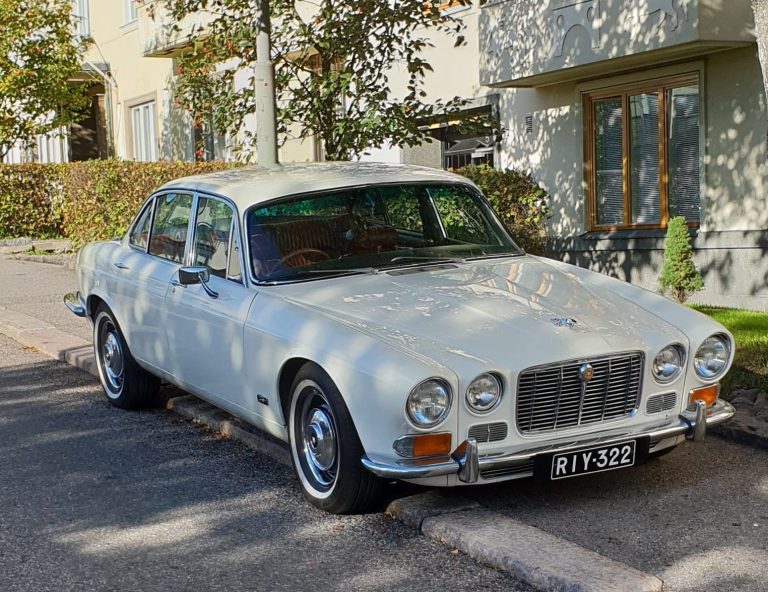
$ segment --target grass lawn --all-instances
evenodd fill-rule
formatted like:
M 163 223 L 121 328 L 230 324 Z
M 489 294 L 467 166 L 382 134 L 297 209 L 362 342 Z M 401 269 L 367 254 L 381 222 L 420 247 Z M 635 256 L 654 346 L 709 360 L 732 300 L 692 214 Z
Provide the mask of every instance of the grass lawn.
M 734 336 L 736 344 L 735 358 L 732 368 L 722 381 L 723 396 L 727 399 L 732 391 L 739 389 L 758 388 L 768 392 L 768 313 L 765 313 L 736 309 L 695 305 L 691 307 L 709 316 L 726 327 Z

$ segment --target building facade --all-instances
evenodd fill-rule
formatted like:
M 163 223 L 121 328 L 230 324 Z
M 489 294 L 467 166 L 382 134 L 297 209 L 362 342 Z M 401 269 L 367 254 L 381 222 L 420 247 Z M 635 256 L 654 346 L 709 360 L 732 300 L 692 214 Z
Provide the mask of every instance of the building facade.
M 768 310 L 768 207 L 768 114 L 753 32 L 753 17 L 749 0 L 515 0 L 490 0 L 482 6 L 444 6 L 464 22 L 467 44 L 456 48 L 452 39 L 436 36 L 425 57 L 434 68 L 427 85 L 428 98 L 471 97 L 465 116 L 483 113 L 497 117 L 505 132 L 501 138 L 461 136 L 452 125 L 430 126 L 433 141 L 416 148 L 380 147 L 362 158 L 449 168 L 475 163 L 529 171 L 550 194 L 553 213 L 547 228 L 549 255 L 655 289 L 662 260 L 665 228 L 670 217 L 685 216 L 691 231 L 697 265 L 705 279 L 705 288 L 694 300 L 706 303 Z M 205 11 L 174 24 L 158 0 L 74 0 L 81 34 L 94 39 L 82 69 L 93 88 L 94 106 L 90 119 L 56 138 L 42 138 L 40 151 L 50 160 L 78 160 L 109 155 L 136 160 L 229 158 L 231 148 L 224 137 L 197 137 L 188 116 L 175 108 L 171 91 L 176 73 L 175 59 L 188 45 L 190 36 L 207 25 Z M 287 142 L 279 151 L 283 162 L 315 160 L 323 153 L 313 141 Z M 406 73 L 394 71 L 390 77 L 393 90 L 405 89 Z M 203 139 L 204 151 L 195 153 L 194 147 Z M 237 84 L 248 84 L 249 76 L 245 73 Z M 255 117 L 245 124 L 255 130 Z

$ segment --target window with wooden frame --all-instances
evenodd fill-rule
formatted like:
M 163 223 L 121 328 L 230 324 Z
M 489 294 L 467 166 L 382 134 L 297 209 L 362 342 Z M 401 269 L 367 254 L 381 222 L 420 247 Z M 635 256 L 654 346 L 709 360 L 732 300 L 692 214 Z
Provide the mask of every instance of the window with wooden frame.
M 690 226 L 698 226 L 700 217 L 700 168 L 701 154 L 700 131 L 700 103 L 698 75 L 694 74 L 591 92 L 585 95 L 585 172 L 588 189 L 587 211 L 590 230 L 606 230 L 644 228 L 664 228 L 671 217 L 684 216 Z

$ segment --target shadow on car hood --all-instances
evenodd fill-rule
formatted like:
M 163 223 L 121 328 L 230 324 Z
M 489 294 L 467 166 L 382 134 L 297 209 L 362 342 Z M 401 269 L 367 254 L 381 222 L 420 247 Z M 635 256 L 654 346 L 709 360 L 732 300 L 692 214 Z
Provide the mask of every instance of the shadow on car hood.
M 406 273 L 399 271 L 332 279 L 285 286 L 287 299 L 363 331 L 400 348 L 419 353 L 449 366 L 456 356 L 473 359 L 486 364 L 508 367 L 512 357 L 517 367 L 632 350 L 650 350 L 685 338 L 676 328 L 623 297 L 601 287 L 596 289 L 589 282 L 531 255 L 501 260 L 471 261 L 452 266 L 426 267 Z

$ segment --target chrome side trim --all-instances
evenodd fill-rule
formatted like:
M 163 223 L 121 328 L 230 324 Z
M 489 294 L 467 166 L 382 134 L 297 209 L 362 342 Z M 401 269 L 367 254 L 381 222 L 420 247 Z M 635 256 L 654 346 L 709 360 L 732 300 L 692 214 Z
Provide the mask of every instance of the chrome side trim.
M 372 458 L 364 454 L 361 460 L 364 467 L 379 476 L 388 479 L 413 479 L 457 474 L 464 483 L 477 483 L 480 473 L 492 470 L 497 470 L 532 461 L 537 455 L 567 452 L 595 444 L 607 445 L 645 436 L 657 441 L 678 436 L 685 435 L 696 440 L 701 440 L 707 429 L 728 421 L 736 412 L 731 404 L 720 399 L 711 409 L 697 405 L 697 415 L 692 419 L 680 414 L 678 423 L 669 426 L 661 427 L 645 432 L 631 434 L 627 433 L 591 439 L 586 434 L 584 440 L 546 447 L 540 446 L 510 454 L 480 457 L 476 442 L 472 439 L 464 440 L 450 457 L 393 460 Z
M 81 295 L 80 292 L 70 292 L 64 296 L 64 303 L 71 312 L 77 316 L 82 317 L 86 317 L 87 313 L 86 308 L 86 304 Z

